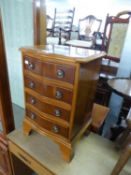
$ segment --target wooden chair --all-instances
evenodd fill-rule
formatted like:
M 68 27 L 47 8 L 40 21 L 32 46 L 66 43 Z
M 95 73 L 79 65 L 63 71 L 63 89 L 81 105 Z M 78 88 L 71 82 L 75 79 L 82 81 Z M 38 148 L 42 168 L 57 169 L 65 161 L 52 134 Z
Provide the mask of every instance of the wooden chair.
M 85 48 L 90 48 L 94 47 L 95 43 L 95 39 L 96 39 L 94 34 L 97 32 L 99 32 L 101 26 L 102 20 L 95 17 L 96 16 L 90 15 L 88 16 L 87 16 L 81 19 L 79 19 L 78 28 L 78 39 L 76 40 L 71 40 L 66 42 L 67 45 L 75 46 Z
M 71 9 L 63 10 L 59 10 L 55 8 L 54 19 L 52 27 L 52 30 L 50 30 L 51 34 L 51 36 L 49 37 L 47 37 L 47 44 L 63 44 L 67 41 L 65 40 L 69 40 L 71 35 L 73 20 L 74 18 L 75 8 Z
M 108 116 L 109 110 L 109 108 L 95 103 L 94 102 L 91 116 L 92 119 L 91 130 L 92 131 L 98 134 L 102 134 L 102 132 L 104 124 L 105 121 L 107 116 Z
M 46 25 L 47 33 L 47 37 L 52 35 L 52 31 L 53 23 L 54 20 L 51 16 L 47 15 L 46 16 Z
M 107 15 L 105 25 L 103 36 L 102 44 L 101 49 L 107 52 L 107 54 L 106 58 L 110 60 L 112 60 L 116 62 L 120 62 L 121 55 L 123 48 L 126 35 L 129 23 L 129 19 L 131 15 L 131 11 L 124 11 L 119 13 L 115 16 L 109 16 L 109 14 Z
M 119 175 L 119 173 L 120 173 L 127 162 L 131 155 L 131 107 L 127 117 L 127 127 L 125 131 L 121 134 L 120 135 L 117 140 L 116 146 L 118 147 L 118 146 L 122 148 L 124 147 L 123 151 L 120 157 L 113 170 L 111 174 L 112 175 Z
M 131 15 L 131 11 L 124 11 L 119 13 L 115 16 L 111 16 L 107 15 L 105 24 L 104 33 L 101 34 L 101 39 L 97 40 L 96 41 L 96 47 L 98 47 L 98 44 L 100 49 L 106 51 L 107 55 L 102 60 L 101 68 L 100 73 L 100 79 L 104 79 L 103 84 L 105 84 L 108 78 L 112 78 L 116 76 L 117 74 L 118 69 L 121 56 L 124 45 L 126 35 L 129 23 L 129 20 Z M 100 94 L 103 93 L 104 89 L 103 88 L 105 85 L 102 85 L 102 86 L 101 90 L 100 87 L 97 91 L 98 95 L 100 92 Z

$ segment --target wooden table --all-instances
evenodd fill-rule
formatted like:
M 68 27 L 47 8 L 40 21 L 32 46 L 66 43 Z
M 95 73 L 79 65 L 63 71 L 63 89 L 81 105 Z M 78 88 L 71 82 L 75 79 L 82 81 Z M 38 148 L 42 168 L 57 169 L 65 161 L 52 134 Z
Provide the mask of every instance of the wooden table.
M 124 131 L 119 134 L 117 139 L 116 140 L 116 146 L 120 148 L 124 148 L 123 154 L 120 157 L 116 165 L 111 174 L 112 175 L 118 175 L 124 166 L 127 162 L 131 155 L 131 134 L 130 136 L 131 130 L 131 107 L 130 110 L 126 120 L 124 121 L 127 123 L 127 127 L 126 130 L 124 127 Z M 108 85 L 112 88 L 114 92 L 126 99 L 131 99 L 131 79 L 125 78 L 113 78 L 115 79 L 108 80 Z
M 111 89 L 116 93 L 121 96 L 125 98 L 131 98 L 131 79 L 125 78 L 116 78 L 108 80 L 108 82 L 107 82 Z
M 91 133 L 87 138 L 87 136 L 80 139 L 75 146 L 75 154 L 73 160 L 69 163 L 66 162 L 62 159 L 58 145 L 48 138 L 41 135 L 35 132 L 34 132 L 29 136 L 27 136 L 23 135 L 23 133 L 21 129 L 19 129 L 14 131 L 8 135 L 9 143 L 9 151 L 37 173 L 40 175 L 55 175 L 53 174 L 60 175 L 88 175 L 86 174 L 93 175 L 104 175 L 111 172 L 113 167 L 119 156 L 117 152 L 114 149 L 114 144 L 110 141 L 101 137 L 101 136 Z M 25 173 L 22 174 L 23 168 L 22 170 L 20 166 L 18 171 L 21 172 L 14 175 L 29 175 L 31 174 Z M 127 175 L 131 173 L 131 168 L 129 165 L 127 168 L 126 172 L 128 172 L 123 175 Z
M 131 101 L 131 79 L 127 78 L 114 78 L 109 80 L 108 79 L 107 83 L 112 90 L 117 94 L 124 98 L 124 100 L 128 100 Z M 112 134 L 112 138 L 114 139 L 118 138 L 116 137 L 119 136 L 123 131 L 124 129 L 125 131 L 125 124 L 123 127 L 122 122 L 123 124 L 122 120 L 126 120 L 126 119 L 122 119 L 120 116 L 120 114 L 118 120 L 116 127 L 115 125 L 113 129 L 112 127 L 113 130 L 112 131 L 113 136 Z M 122 111 L 123 105 L 122 103 L 121 111 Z M 120 145 L 121 147 L 122 142 Z M 125 117 L 126 118 L 126 114 Z M 122 141 L 123 143 L 123 140 Z

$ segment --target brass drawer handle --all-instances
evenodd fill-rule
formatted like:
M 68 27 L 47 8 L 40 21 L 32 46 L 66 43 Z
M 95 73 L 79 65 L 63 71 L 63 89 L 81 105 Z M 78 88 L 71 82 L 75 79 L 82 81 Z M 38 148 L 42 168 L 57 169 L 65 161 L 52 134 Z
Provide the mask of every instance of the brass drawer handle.
M 31 70 L 33 70 L 35 68 L 35 64 L 33 63 L 29 63 L 28 65 L 28 69 Z
M 55 115 L 56 117 L 60 117 L 61 115 L 61 110 L 59 109 L 55 109 Z
M 33 121 L 34 120 L 36 119 L 36 115 L 33 113 L 31 113 L 30 117 Z
M 55 125 L 52 127 L 52 131 L 55 133 L 58 133 L 59 131 L 59 127 Z
M 31 104 L 35 104 L 36 103 L 36 99 L 35 98 L 31 98 L 30 102 Z
M 17 154 L 26 162 L 31 165 L 31 161 L 30 161 L 20 153 Z
M 63 70 L 59 69 L 57 71 L 57 77 L 60 78 L 64 78 L 65 74 L 65 72 Z
M 34 87 L 35 89 L 35 84 L 32 80 L 29 84 L 29 87 L 33 89 Z
M 62 99 L 63 95 L 61 91 L 56 91 L 56 93 L 55 97 L 58 99 Z

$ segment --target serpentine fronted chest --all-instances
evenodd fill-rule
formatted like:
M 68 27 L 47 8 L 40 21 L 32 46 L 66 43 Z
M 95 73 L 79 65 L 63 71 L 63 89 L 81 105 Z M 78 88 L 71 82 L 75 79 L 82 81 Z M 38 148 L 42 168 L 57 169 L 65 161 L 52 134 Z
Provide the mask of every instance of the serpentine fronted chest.
M 70 161 L 72 154 L 72 145 L 78 137 L 80 137 L 90 125 L 91 121 L 91 117 L 90 116 L 92 108 L 96 87 L 97 79 L 98 81 L 101 59 L 105 54 L 104 52 L 97 51 L 58 45 L 50 46 L 52 45 L 46 45 L 48 46 L 30 47 L 21 48 L 22 53 L 23 67 L 24 86 L 25 102 L 25 107 L 26 111 L 25 116 L 23 123 L 23 130 L 25 134 L 29 134 L 31 130 L 34 130 L 45 136 L 52 138 L 55 142 L 59 144 L 63 157 L 66 161 Z

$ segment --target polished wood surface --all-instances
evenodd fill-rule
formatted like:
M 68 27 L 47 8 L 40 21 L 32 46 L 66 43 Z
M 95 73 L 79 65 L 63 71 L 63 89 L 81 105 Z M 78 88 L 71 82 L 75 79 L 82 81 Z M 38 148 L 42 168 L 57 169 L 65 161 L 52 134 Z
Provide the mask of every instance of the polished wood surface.
M 12 173 L 10 163 L 9 155 L 8 144 L 7 140 L 3 134 L 1 132 L 0 135 L 0 174 L 3 175 L 12 175 Z
M 76 101 L 76 110 L 74 116 L 75 116 L 74 121 L 74 126 L 72 129 L 72 138 L 78 132 L 85 122 L 86 121 L 88 121 L 91 115 L 91 113 L 93 105 L 96 89 L 97 81 L 99 77 L 99 73 L 100 67 L 101 59 L 98 59 L 83 65 L 80 65 L 80 70 L 78 82 L 78 89 Z
M 26 114 L 27 114 L 28 117 L 27 118 L 29 117 L 31 122 L 33 123 L 34 121 L 34 125 L 36 122 L 40 127 L 45 129 L 46 130 L 50 131 L 52 133 L 53 131 L 53 133 L 64 137 L 68 137 L 68 129 L 64 128 L 59 124 L 56 124 L 56 122 L 49 122 L 48 120 L 44 120 L 39 114 L 39 116 L 32 112 L 33 111 L 27 110 Z M 33 116 L 35 118 L 32 118 L 32 114 Z
M 108 80 L 107 84 L 108 82 L 108 84 L 115 92 L 124 97 L 131 98 L 131 79 L 121 78 L 113 78 L 115 79 Z
M 34 45 L 37 45 L 46 44 L 46 9 L 45 0 L 33 0 L 33 19 L 34 35 Z
M 69 121 L 70 111 L 71 110 L 66 110 L 61 107 L 55 106 L 56 105 L 52 105 L 45 103 L 43 103 L 34 97 L 27 94 L 26 96 L 27 108 L 31 108 L 35 110 L 40 111 L 44 113 L 52 115 L 53 119 L 55 117 L 63 119 L 67 121 Z
M 27 70 L 31 71 L 31 72 L 45 77 L 51 79 L 56 79 L 60 80 L 59 79 L 57 76 L 56 71 L 63 70 L 64 75 L 63 78 L 60 79 L 63 81 L 64 81 L 68 82 L 72 84 L 74 83 L 74 78 L 75 68 L 72 66 L 64 64 L 65 65 L 61 64 L 58 64 L 54 62 L 52 63 L 48 62 L 44 62 L 36 60 L 32 58 L 28 57 L 25 56 L 24 61 L 25 65 L 24 63 L 25 68 L 23 69 Z M 71 75 L 73 76 L 70 76 Z
M 48 61 L 51 61 L 52 63 L 52 56 L 53 56 L 55 60 L 60 61 L 62 64 L 64 60 L 65 62 L 66 60 L 66 64 L 73 65 L 70 63 L 75 63 L 77 62 L 82 63 L 86 63 L 99 58 L 103 58 L 106 54 L 105 52 L 101 51 L 94 50 L 88 49 L 79 48 L 66 46 L 54 45 L 45 45 L 43 46 L 25 47 L 20 49 L 23 53 L 27 53 L 25 52 L 28 51 L 28 55 L 36 58 L 36 56 L 38 60 L 46 61 L 48 55 Z M 45 56 L 43 58 L 43 52 Z M 38 56 L 40 57 L 37 57 Z
M 14 123 L 12 107 L 11 102 L 11 98 L 9 86 L 9 81 L 7 67 L 5 51 L 4 41 L 3 32 L 2 24 L 1 13 L 0 14 L 0 116 L 2 124 L 3 129 L 3 133 L 6 134 L 10 132 L 14 129 Z
M 29 134 L 32 129 L 37 131 L 45 135 L 50 137 L 58 143 L 62 152 L 63 158 L 68 161 L 70 161 L 72 157 L 73 153 L 72 144 L 77 137 L 82 135 L 89 126 L 91 122 L 91 118 L 90 117 L 96 88 L 96 84 L 99 77 L 99 74 L 101 59 L 104 53 L 99 51 L 99 52 L 88 50 L 81 50 L 65 46 L 52 46 L 48 45 L 46 46 L 37 46 L 33 48 L 29 48 L 29 47 L 21 49 L 23 57 L 23 66 L 24 88 L 25 94 L 26 114 L 23 125 L 24 131 L 25 134 Z
M 52 86 L 44 83 L 44 81 L 40 82 L 36 79 L 35 79 L 32 77 L 27 76 L 26 78 L 25 76 L 25 87 L 32 89 L 33 89 L 40 94 L 48 97 L 51 98 L 59 100 L 63 100 L 61 101 L 71 104 L 72 100 L 73 93 L 72 90 L 68 90 L 68 89 L 61 88 L 58 86 Z M 62 95 L 61 99 L 56 98 L 57 92 L 60 92 Z M 33 84 L 34 86 L 32 87 L 31 85 Z

